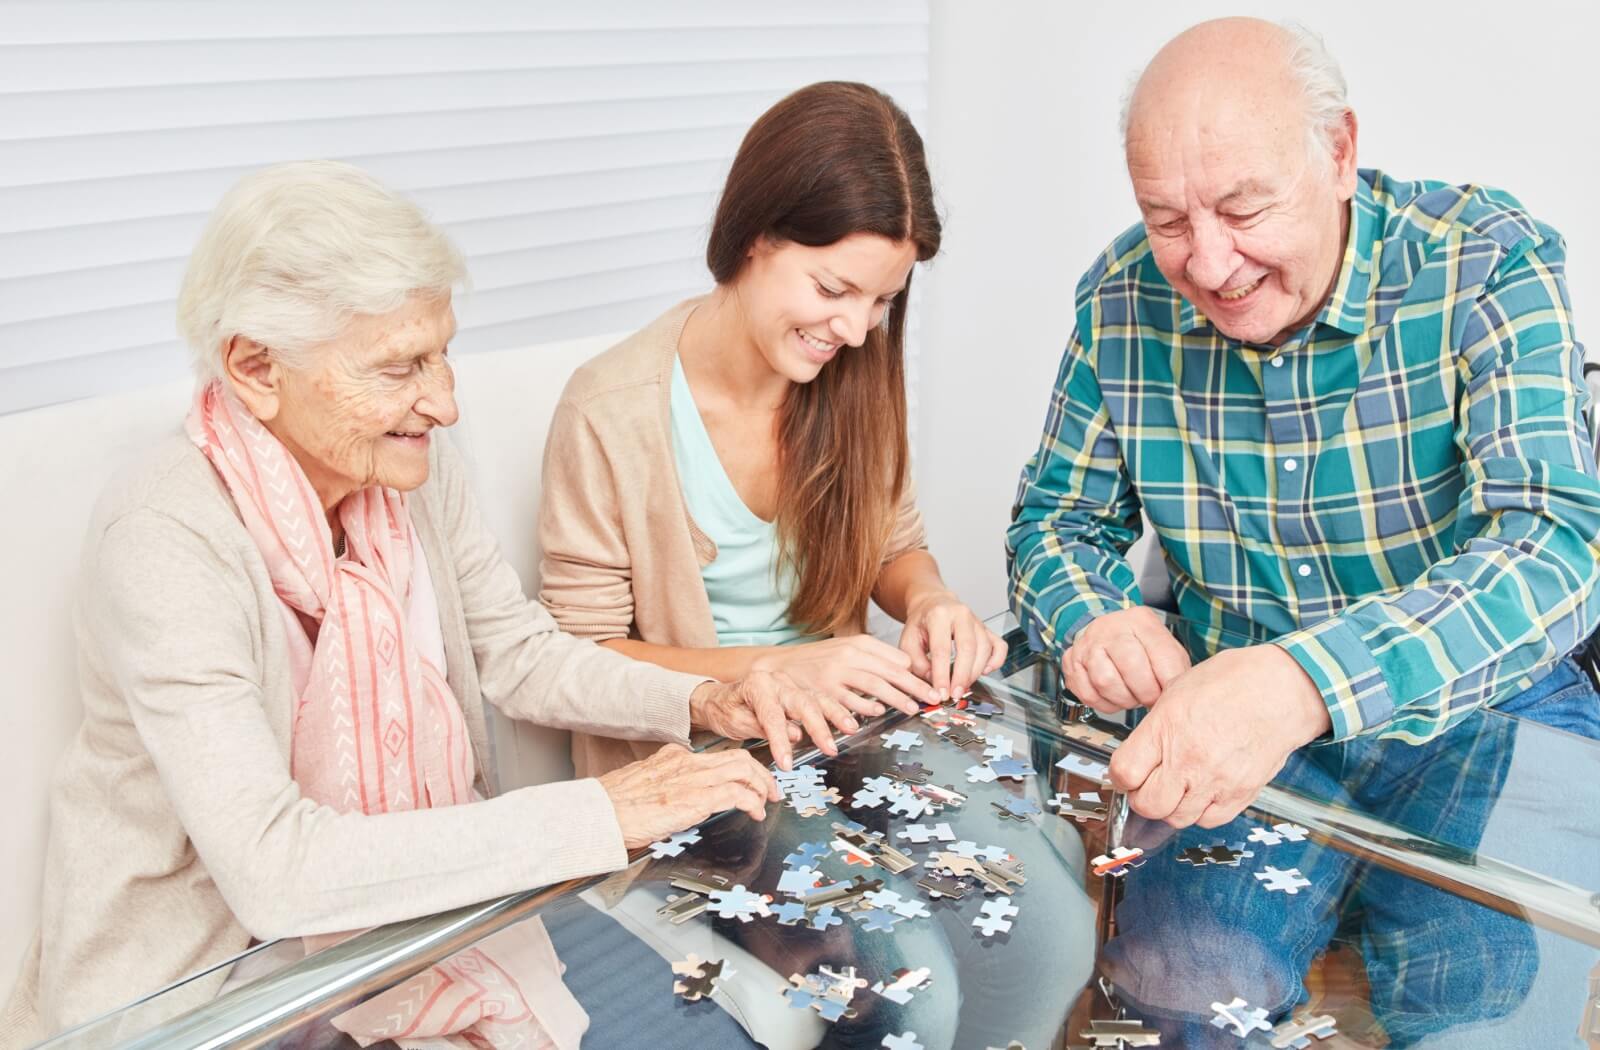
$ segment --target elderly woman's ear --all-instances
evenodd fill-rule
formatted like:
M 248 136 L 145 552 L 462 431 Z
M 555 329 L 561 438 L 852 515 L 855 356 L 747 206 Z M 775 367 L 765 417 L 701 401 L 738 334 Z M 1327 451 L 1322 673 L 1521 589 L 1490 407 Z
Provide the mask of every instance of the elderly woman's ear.
M 254 417 L 264 422 L 274 419 L 279 411 L 283 368 L 270 349 L 245 336 L 235 334 L 223 352 L 223 370 L 235 392 Z

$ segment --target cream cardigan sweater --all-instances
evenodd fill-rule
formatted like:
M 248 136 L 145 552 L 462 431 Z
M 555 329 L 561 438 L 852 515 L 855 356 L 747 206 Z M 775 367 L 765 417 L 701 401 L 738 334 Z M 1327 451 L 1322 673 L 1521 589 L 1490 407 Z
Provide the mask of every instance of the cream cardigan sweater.
M 626 865 L 626 853 L 610 799 L 594 779 L 531 787 L 465 806 L 371 816 L 342 813 L 302 798 L 287 770 L 293 704 L 283 619 L 266 567 L 208 461 L 188 440 L 174 436 L 140 469 L 107 489 L 95 513 L 83 555 L 77 622 L 84 723 L 59 766 L 52 799 L 41 927 L 0 1026 L 0 1045 L 20 1045 L 107 1011 L 266 939 L 358 930 Z M 435 433 L 430 480 L 410 497 L 411 515 L 430 566 L 452 691 L 465 710 L 483 795 L 493 794 L 494 778 L 482 702 L 540 724 L 652 741 L 688 741 L 688 694 L 703 680 L 642 664 L 562 633 L 540 605 L 528 601 L 477 512 L 459 457 L 441 433 Z M 130 1021 L 131 1030 L 209 1000 L 224 981 L 226 970 L 195 982 Z
M 682 302 L 641 330 L 582 366 L 570 380 L 554 415 L 544 452 L 539 537 L 541 560 L 539 598 L 564 631 L 598 641 L 629 637 L 657 644 L 688 648 L 715 648 L 718 641 L 700 570 L 717 556 L 717 548 L 691 517 L 682 493 L 671 444 L 671 376 L 685 322 L 704 296 Z M 642 756 L 641 747 L 615 735 L 573 734 L 574 762 L 579 775 L 597 775 Z M 881 564 L 926 545 L 925 529 L 908 482 Z

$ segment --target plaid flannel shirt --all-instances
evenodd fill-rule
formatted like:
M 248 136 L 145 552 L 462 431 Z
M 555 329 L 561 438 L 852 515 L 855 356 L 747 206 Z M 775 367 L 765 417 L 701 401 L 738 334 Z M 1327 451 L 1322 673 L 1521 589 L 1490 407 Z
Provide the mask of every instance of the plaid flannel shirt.
M 1142 601 L 1126 552 L 1141 531 L 1141 506 L 1155 527 L 1180 614 L 1207 629 L 1277 642 L 1311 675 L 1329 708 L 1335 740 L 1371 730 L 1419 742 L 1433 737 L 1478 705 L 1493 704 L 1524 689 L 1582 643 L 1600 620 L 1600 486 L 1585 417 L 1588 401 L 1565 283 L 1563 240 L 1507 194 L 1482 187 L 1399 181 L 1363 169 L 1352 201 L 1345 253 L 1332 294 L 1315 320 L 1278 347 L 1244 344 L 1223 335 L 1158 272 L 1142 225 L 1125 232 L 1093 265 L 1076 289 L 1076 330 L 1063 358 L 1039 449 L 1024 468 L 1007 540 L 1013 607 L 1035 647 L 1058 654 L 1091 617 Z

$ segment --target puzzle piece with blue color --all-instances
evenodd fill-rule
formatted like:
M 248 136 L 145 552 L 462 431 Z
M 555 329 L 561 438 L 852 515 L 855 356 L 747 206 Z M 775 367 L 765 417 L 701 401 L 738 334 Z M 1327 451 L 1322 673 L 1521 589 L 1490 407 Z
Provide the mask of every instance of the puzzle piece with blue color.
M 904 751 L 908 751 L 913 747 L 922 746 L 923 740 L 920 734 L 901 729 L 880 736 L 883 748 Z
M 1267 1023 L 1267 1011 L 1260 1008 L 1250 1008 L 1246 1001 L 1236 996 L 1227 1004 L 1212 1002 L 1211 1007 L 1216 1016 L 1211 1019 L 1211 1025 L 1220 1029 L 1231 1029 L 1233 1034 L 1241 1038 L 1248 1038 L 1252 1031 L 1271 1031 L 1271 1025 Z
M 1262 882 L 1268 891 L 1285 893 L 1292 896 L 1297 894 L 1300 890 L 1312 886 L 1311 881 L 1305 879 L 1297 868 L 1282 870 L 1269 865 L 1265 870 L 1254 874 L 1254 878 Z
M 1011 919 L 1017 915 L 1019 910 L 1011 904 L 1010 898 L 1005 896 L 997 896 L 984 902 L 979 916 L 973 920 L 972 925 L 977 928 L 985 938 L 991 938 L 1002 932 L 1009 931 L 1012 927 Z
M 656 859 L 663 859 L 680 855 L 688 846 L 701 842 L 701 836 L 698 831 L 691 829 L 671 836 L 666 839 L 650 843 L 649 848 L 651 855 Z
M 743 885 L 735 885 L 730 890 L 713 892 L 708 895 L 707 910 L 711 911 L 723 918 L 736 918 L 743 923 L 749 923 L 756 915 L 765 916 L 770 915 L 769 898 L 749 892 Z
M 931 826 L 919 824 L 912 824 L 897 833 L 897 837 L 907 840 L 919 845 L 925 844 L 934 839 L 946 842 L 952 841 L 956 838 L 948 823 L 939 823 Z
M 1004 803 L 998 802 L 991 803 L 997 809 L 1001 818 L 1018 821 L 1027 821 L 1032 817 L 1042 813 L 1038 803 L 1028 798 L 1009 797 Z
M 924 1045 L 916 1041 L 916 1033 L 910 1030 L 897 1035 L 886 1035 L 880 1044 L 883 1050 L 925 1050 Z

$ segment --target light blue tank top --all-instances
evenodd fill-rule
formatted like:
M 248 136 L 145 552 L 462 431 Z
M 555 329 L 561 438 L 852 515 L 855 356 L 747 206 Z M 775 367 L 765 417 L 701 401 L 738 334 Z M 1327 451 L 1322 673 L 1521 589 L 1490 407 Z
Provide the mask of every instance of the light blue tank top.
M 681 363 L 675 358 L 671 383 L 671 421 L 673 452 L 686 503 L 696 523 L 717 546 L 717 558 L 700 569 L 719 643 L 724 646 L 761 646 L 786 644 L 810 640 L 786 618 L 787 606 L 794 587 L 791 571 L 779 578 L 775 571 L 777 547 L 775 526 L 754 514 L 743 502 L 721 464 L 688 385 Z

